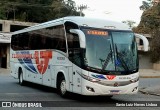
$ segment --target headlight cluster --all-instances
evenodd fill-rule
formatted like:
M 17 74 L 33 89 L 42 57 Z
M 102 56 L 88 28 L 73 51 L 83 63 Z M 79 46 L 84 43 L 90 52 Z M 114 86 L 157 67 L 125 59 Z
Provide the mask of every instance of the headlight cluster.
M 88 76 L 83 74 L 84 73 L 81 74 L 77 72 L 79 74 L 85 79 L 92 82 L 99 82 L 101 80 L 94 78 L 92 78 Z
M 139 77 L 135 78 L 130 80 L 131 83 L 135 83 L 135 82 L 139 81 Z

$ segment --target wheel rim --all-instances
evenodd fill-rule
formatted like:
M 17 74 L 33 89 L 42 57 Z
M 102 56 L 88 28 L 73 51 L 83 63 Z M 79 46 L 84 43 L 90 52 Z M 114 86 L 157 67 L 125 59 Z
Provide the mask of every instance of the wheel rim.
M 65 80 L 62 80 L 60 87 L 61 93 L 64 94 L 66 93 L 66 84 Z

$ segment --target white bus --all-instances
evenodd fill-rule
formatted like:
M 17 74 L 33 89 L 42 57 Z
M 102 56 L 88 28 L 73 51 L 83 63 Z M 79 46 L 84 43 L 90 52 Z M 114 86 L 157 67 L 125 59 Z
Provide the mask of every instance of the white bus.
M 61 96 L 66 96 L 68 92 L 71 92 L 84 95 L 104 95 L 125 94 L 134 94 L 138 92 L 139 75 L 138 71 L 139 67 L 137 50 L 137 46 L 134 33 L 124 24 L 111 21 L 105 20 L 92 19 L 83 17 L 65 17 L 59 19 L 40 24 L 33 26 L 14 32 L 11 39 L 11 50 L 10 55 L 11 75 L 14 77 L 19 79 L 19 82 L 22 86 L 26 80 L 27 81 L 51 87 L 57 88 Z M 147 51 L 147 40 L 143 36 L 139 36 L 144 42 L 145 46 L 144 47 Z

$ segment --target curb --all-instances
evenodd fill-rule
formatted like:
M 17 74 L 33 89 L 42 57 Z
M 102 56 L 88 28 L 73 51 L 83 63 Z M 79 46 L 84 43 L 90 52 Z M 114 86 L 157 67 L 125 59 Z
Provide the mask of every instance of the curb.
M 160 76 L 140 76 L 140 78 L 160 78 Z
M 160 94 L 152 93 L 146 91 L 140 90 L 138 91 L 144 94 L 157 96 L 160 96 Z

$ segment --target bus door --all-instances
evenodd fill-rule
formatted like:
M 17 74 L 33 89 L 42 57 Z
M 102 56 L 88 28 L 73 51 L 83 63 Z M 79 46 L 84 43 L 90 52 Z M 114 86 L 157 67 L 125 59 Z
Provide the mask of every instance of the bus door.
M 80 57 L 81 59 L 80 52 L 80 44 L 78 35 L 70 32 L 70 29 L 77 29 L 79 28 L 78 25 L 75 24 L 70 22 L 66 22 L 65 24 L 66 28 L 66 33 L 68 45 L 68 51 L 69 59 L 72 63 L 72 68 L 69 68 L 69 72 L 70 86 L 70 91 L 72 91 L 76 93 L 81 93 L 81 76 L 78 74 L 81 74 L 81 70 L 82 71 L 80 67 L 81 67 L 81 62 Z
M 81 76 L 78 74 L 81 74 L 82 70 L 82 69 L 77 66 L 78 65 L 73 64 L 73 69 L 72 67 L 73 73 L 72 71 L 73 76 L 72 74 L 73 84 L 73 92 L 77 93 L 81 93 L 81 83 L 82 85 L 81 80 Z
M 69 74 L 70 72 L 69 76 L 71 80 L 70 81 L 70 90 L 71 90 L 76 93 L 81 93 L 81 76 L 80 75 L 82 71 L 83 70 L 79 67 L 81 67 L 81 59 L 80 52 L 80 48 L 74 48 L 70 50 L 69 53 L 69 58 L 72 63 L 72 69 L 69 69 Z

